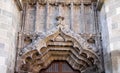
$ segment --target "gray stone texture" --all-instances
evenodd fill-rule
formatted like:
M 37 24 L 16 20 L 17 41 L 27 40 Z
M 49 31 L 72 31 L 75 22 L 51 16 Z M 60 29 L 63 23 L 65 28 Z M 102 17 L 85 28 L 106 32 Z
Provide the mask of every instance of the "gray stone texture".
M 0 73 L 14 73 L 15 60 L 16 52 L 16 43 L 15 43 L 17 36 L 16 38 L 17 34 L 16 34 L 18 31 L 18 26 L 20 23 L 20 12 L 19 12 L 17 7 L 14 1 L 15 0 L 0 0 Z
M 105 0 L 104 3 L 104 4 L 100 12 L 100 19 L 101 17 L 100 21 L 101 19 L 102 34 L 103 48 L 104 52 L 103 50 L 104 54 L 104 58 L 105 72 L 108 73 L 120 73 L 120 69 L 119 71 L 120 65 L 119 66 L 120 53 L 119 55 L 120 51 L 120 33 L 119 35 L 120 31 L 120 0 Z
M 100 27 L 102 39 L 102 44 L 104 60 L 105 73 L 120 73 L 120 64 L 119 66 L 120 58 L 120 0 L 105 0 L 103 5 L 100 11 L 99 10 L 100 23 L 99 25 Z M 0 73 L 14 73 L 15 62 L 16 54 L 16 47 L 17 43 L 16 43 L 19 29 L 18 27 L 20 26 L 21 20 L 20 12 L 17 7 L 14 1 L 15 0 L 0 0 Z M 32 12 L 27 14 L 25 20 L 28 20 L 24 23 L 26 24 L 25 28 L 27 32 L 29 29 L 32 33 L 32 31 L 41 32 L 47 31 L 50 29 L 51 29 L 56 26 L 57 20 L 56 22 L 55 18 L 58 12 L 56 12 L 55 8 L 49 7 L 38 8 L 41 6 L 37 5 L 37 11 L 35 15 L 34 8 L 28 8 L 31 9 L 27 11 L 32 11 Z M 94 20 L 89 20 L 90 16 L 88 16 L 88 20 L 83 20 L 86 19 L 84 16 L 81 16 L 81 10 L 80 10 L 75 7 L 73 7 L 73 9 L 71 4 L 71 9 L 70 8 L 66 8 L 66 14 L 64 14 L 64 11 L 62 12 L 65 16 L 65 22 L 62 22 L 69 26 L 70 29 L 77 33 L 85 33 L 85 31 L 87 31 L 87 33 L 91 33 L 91 34 L 97 33 L 99 33 L 95 31 L 95 25 L 90 25 L 87 23 L 95 24 L 89 21 L 93 21 L 94 23 Z M 86 25 L 86 26 L 93 27 L 94 27 L 93 29 L 87 28 L 86 29 L 86 30 L 82 30 L 86 27 L 81 24 L 85 24 L 82 21 L 85 21 Z M 45 11 L 46 13 L 45 9 L 47 8 L 51 8 L 51 10 L 49 13 L 49 9 L 46 14 L 45 16 Z M 32 20 L 33 18 L 36 19 L 36 23 L 34 20 Z M 78 13 L 78 15 L 74 15 L 74 13 Z M 33 21 L 31 22 L 33 23 L 29 24 L 31 20 Z M 86 15 L 87 13 L 88 12 L 86 8 Z M 36 24 L 36 26 L 33 26 L 33 24 Z M 28 25 L 30 25 L 29 28 L 28 30 Z M 33 27 L 37 29 L 36 30 L 34 29 L 33 28 Z M 81 27 L 79 26 L 80 24 L 81 26 Z M 83 18 L 79 18 L 82 17 L 83 17 Z M 80 8 L 79 6 L 78 8 Z M 77 9 L 75 10 L 75 8 Z M 92 11 L 91 9 L 90 11 Z M 36 18 L 35 16 L 36 14 Z M 80 19 L 81 21 L 79 21 Z M 73 25 L 74 23 L 74 27 Z M 92 33 L 90 32 L 94 32 Z M 71 11 L 71 14 L 70 12 Z M 41 17 L 38 17 L 39 16 Z M 46 16 L 48 17 L 45 17 Z M 75 17 L 77 18 L 74 18 Z M 68 25 L 69 24 L 71 25 Z

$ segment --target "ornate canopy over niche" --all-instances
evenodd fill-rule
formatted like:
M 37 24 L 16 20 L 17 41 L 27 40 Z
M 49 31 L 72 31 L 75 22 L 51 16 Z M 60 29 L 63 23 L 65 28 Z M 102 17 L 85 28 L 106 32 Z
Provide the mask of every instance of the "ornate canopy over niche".
M 97 2 L 97 0 L 21 0 L 24 2 L 29 2 L 29 3 L 34 5 L 36 2 L 40 2 L 38 3 L 43 4 L 47 3 L 47 2 L 52 4 L 57 3 L 65 3 L 70 4 L 71 2 L 74 3 L 80 4 L 82 2 L 88 4 L 92 2 Z
M 103 4 L 105 0 L 98 0 L 97 3 L 97 9 L 100 10 L 101 10 Z
M 58 24 L 55 28 L 51 30 L 46 33 L 38 33 L 34 34 L 34 37 L 36 37 L 32 43 L 28 45 L 24 48 L 23 48 L 19 54 L 20 59 L 19 60 L 20 63 L 19 68 L 19 72 L 24 72 L 39 73 L 40 70 L 46 68 L 52 61 L 57 60 L 63 60 L 68 62 L 73 68 L 74 69 L 78 70 L 82 73 L 86 73 L 90 71 L 96 71 L 93 69 L 97 69 L 97 72 L 94 73 L 100 73 L 101 69 L 101 62 L 98 55 L 97 54 L 93 49 L 95 47 L 93 47 L 88 43 L 79 35 L 68 29 L 66 28 L 68 27 L 63 24 L 62 23 L 61 18 L 64 18 L 60 16 L 59 16 L 58 20 Z
M 45 2 L 43 3 L 48 2 L 52 2 L 50 3 L 55 2 L 57 1 L 54 0 L 15 0 L 15 2 L 16 2 L 19 9 L 19 10 L 23 10 L 22 2 L 29 2 L 30 4 L 34 4 L 38 1 L 40 3 L 41 3 Z M 98 11 L 100 9 L 102 4 L 103 4 L 104 0 L 83 0 L 84 2 L 84 3 L 97 2 L 98 3 L 97 5 Z M 67 2 L 68 3 L 73 2 L 76 3 L 74 2 L 79 3 L 83 1 L 81 0 L 59 0 L 62 2 Z

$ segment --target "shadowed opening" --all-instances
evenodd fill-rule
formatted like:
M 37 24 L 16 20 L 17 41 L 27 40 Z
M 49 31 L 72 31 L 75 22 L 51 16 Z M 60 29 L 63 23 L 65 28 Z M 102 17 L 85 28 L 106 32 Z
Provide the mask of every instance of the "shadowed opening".
M 77 70 L 74 70 L 67 61 L 60 61 L 56 60 L 52 62 L 47 68 L 40 70 L 40 72 L 38 73 L 82 73 Z

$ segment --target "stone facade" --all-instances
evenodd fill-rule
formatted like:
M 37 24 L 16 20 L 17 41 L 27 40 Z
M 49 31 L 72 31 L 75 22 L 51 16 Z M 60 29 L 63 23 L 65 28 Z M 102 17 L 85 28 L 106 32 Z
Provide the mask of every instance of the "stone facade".
M 19 42 L 18 46 L 19 46 L 18 50 L 16 72 L 19 73 L 23 73 L 27 72 L 34 73 L 39 73 L 41 69 L 43 69 L 50 65 L 51 62 L 55 60 L 64 60 L 68 62 L 74 69 L 78 70 L 83 73 L 89 73 L 87 72 L 95 73 L 99 73 L 103 72 L 104 68 L 103 63 L 103 59 L 102 48 L 100 38 L 100 34 L 99 27 L 97 21 L 98 17 L 96 8 L 97 4 L 97 2 L 92 0 L 60 0 L 62 1 L 56 0 L 25 0 L 27 1 L 23 1 L 23 14 L 22 27 L 21 31 L 19 35 Z
M 119 53 L 120 34 L 120 29 L 119 25 L 120 21 L 120 0 L 65 0 L 0 0 L 0 73 L 39 73 L 41 69 L 46 68 L 52 61 L 57 60 L 64 60 L 68 62 L 73 69 L 77 69 L 78 70 L 82 73 L 120 73 L 120 69 L 119 60 L 120 62 Z
M 0 0 L 0 73 L 14 73 L 14 69 L 15 65 L 16 62 L 15 62 L 17 46 L 17 39 L 19 28 L 18 28 L 21 22 L 20 21 L 21 17 L 20 19 L 21 15 L 20 17 L 20 12 L 17 7 L 15 2 L 13 1 L 15 0 Z
M 120 27 L 120 0 L 105 0 L 100 12 L 100 16 L 101 24 L 100 26 L 103 28 L 101 28 L 102 34 L 103 48 L 104 54 L 105 72 L 108 73 L 119 73 L 120 71 L 119 59 L 120 53 L 119 55 L 120 51 L 119 53 L 120 49 L 119 51 L 120 47 L 119 45 L 120 43 L 120 35 L 119 33 L 120 29 L 119 25 Z

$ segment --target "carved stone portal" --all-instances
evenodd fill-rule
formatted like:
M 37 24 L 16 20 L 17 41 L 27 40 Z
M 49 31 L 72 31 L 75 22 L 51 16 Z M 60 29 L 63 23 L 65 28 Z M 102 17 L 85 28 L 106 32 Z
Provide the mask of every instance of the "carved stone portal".
M 75 6 L 76 8 L 76 6 L 83 10 L 81 13 L 77 13 L 80 14 L 84 18 L 81 24 L 81 26 L 82 26 L 90 23 L 86 21 L 91 21 L 92 26 L 97 27 L 93 24 L 95 23 L 95 19 L 94 21 L 87 19 L 89 20 L 85 21 L 84 14 L 84 8 L 85 10 L 84 4 L 88 9 L 92 6 L 92 1 L 88 0 L 85 0 L 88 2 L 83 2 L 73 3 L 67 2 L 70 4 L 66 5 L 71 11 L 70 18 L 68 18 L 68 16 L 66 13 L 67 17 L 66 19 L 64 14 L 63 16 L 62 13 L 62 8 L 66 7 L 60 4 L 64 4 L 64 1 L 59 3 L 59 0 L 56 4 L 56 0 L 55 2 L 54 5 L 45 2 L 45 4 L 41 4 L 41 2 L 45 0 L 39 0 L 38 3 L 33 3 L 31 2 L 35 0 L 29 0 L 24 6 L 26 5 L 25 12 L 28 13 L 31 11 L 33 12 L 32 18 L 31 16 L 30 18 L 30 14 L 26 14 L 26 16 L 23 21 L 26 26 L 25 27 L 23 31 L 22 29 L 22 33 L 19 40 L 20 40 L 19 43 L 24 43 L 22 44 L 18 44 L 22 47 L 18 49 L 18 58 L 16 71 L 19 73 L 39 73 L 42 69 L 46 68 L 54 61 L 66 61 L 70 64 L 73 69 L 81 71 L 79 72 L 82 73 L 101 73 L 102 71 L 102 63 L 100 47 L 100 43 L 98 43 L 99 38 L 98 34 L 94 34 L 95 29 L 90 28 L 92 33 L 87 33 L 85 29 L 83 28 L 80 30 L 84 29 L 85 30 L 84 33 L 77 33 L 80 31 L 73 31 L 77 29 L 76 28 L 80 29 L 77 27 L 73 30 L 70 28 L 68 28 L 74 26 L 74 24 L 77 24 L 72 22 L 78 22 L 75 20 L 73 20 L 73 18 L 75 14 L 73 13 L 74 7 Z M 54 16 L 51 15 L 51 19 L 53 17 L 55 17 L 56 21 L 53 28 L 47 29 L 48 26 L 52 26 L 49 23 L 50 20 L 49 7 L 50 6 L 54 8 L 58 7 L 58 11 L 58 15 L 53 14 Z M 45 20 L 42 18 L 44 15 L 43 15 L 39 14 L 45 11 L 39 9 L 44 9 L 45 6 L 46 10 L 47 8 L 45 16 Z M 70 22 L 71 25 L 67 24 L 65 24 L 67 18 L 70 19 L 71 21 Z M 26 33 L 26 29 L 30 29 L 32 27 L 32 33 L 31 31 L 27 31 Z M 44 31 L 40 29 L 42 27 L 46 30 Z M 39 30 L 36 30 L 38 26 L 40 27 Z M 96 16 L 92 15 L 94 16 L 90 15 L 94 18 Z M 87 13 L 86 16 L 89 15 L 89 13 Z M 30 7 L 31 4 L 33 8 Z M 40 21 L 39 18 L 40 18 L 42 19 Z M 35 20 L 36 18 L 36 23 L 35 24 Z M 76 16 L 78 16 L 77 14 L 76 12 Z M 34 26 L 36 27 L 33 28 L 33 25 Z M 42 7 L 44 7 L 43 8 L 39 8 Z M 41 16 L 39 17 L 38 17 L 39 15 Z M 39 21 L 40 23 L 40 24 L 38 23 Z M 41 25 L 45 24 L 44 25 L 44 26 Z M 78 1 L 80 0 L 75 0 Z M 57 10 L 55 10 L 56 11 L 57 13 Z
M 47 67 L 52 61 L 57 60 L 64 60 L 68 62 L 74 69 L 78 70 L 82 73 L 83 73 L 89 70 L 89 69 L 93 69 L 95 67 L 96 70 L 97 68 L 98 73 L 100 73 L 101 68 L 101 64 L 98 55 L 91 49 L 88 48 L 94 48 L 90 46 L 80 35 L 76 34 L 70 30 L 66 30 L 64 27 L 63 29 L 61 24 L 61 27 L 54 29 L 46 34 L 38 34 L 38 36 L 34 42 L 23 49 L 22 49 L 20 53 L 21 57 L 20 66 L 19 65 L 20 72 L 28 72 L 37 73 L 42 69 Z M 44 37 L 39 36 L 41 35 L 44 35 Z

